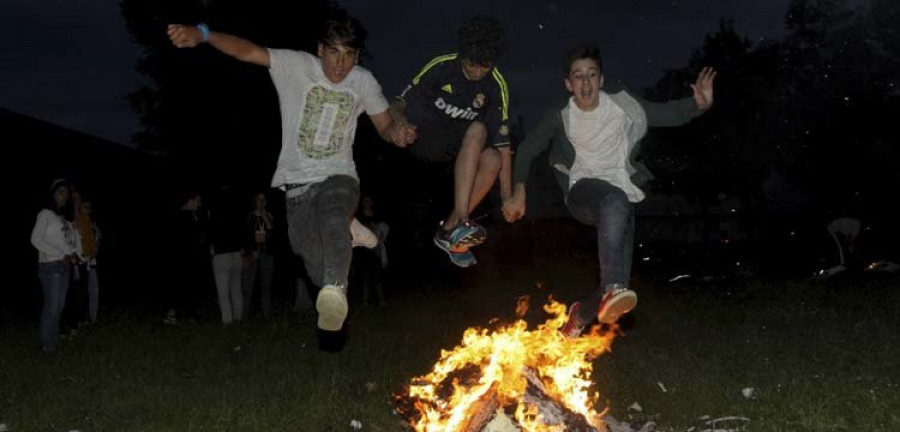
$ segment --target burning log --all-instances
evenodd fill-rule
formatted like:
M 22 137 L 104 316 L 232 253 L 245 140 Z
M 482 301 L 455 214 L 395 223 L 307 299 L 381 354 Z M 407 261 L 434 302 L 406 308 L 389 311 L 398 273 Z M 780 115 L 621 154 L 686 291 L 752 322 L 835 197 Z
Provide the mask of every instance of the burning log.
M 535 412 L 534 418 L 545 426 L 557 428 L 561 431 L 574 432 L 607 432 L 593 427 L 588 422 L 583 415 L 573 412 L 550 396 L 538 375 L 533 369 L 527 368 L 522 373 L 523 378 L 527 381 L 527 389 L 523 399 L 527 405 L 534 408 Z M 511 431 L 519 431 L 519 426 L 510 413 L 497 409 L 499 404 L 483 403 L 469 411 L 473 419 L 478 418 L 477 422 L 472 420 L 464 432 L 499 432 L 504 430 L 495 427 L 487 428 L 489 422 L 493 425 L 502 424 L 507 425 L 506 428 L 512 427 Z M 496 392 L 497 384 L 482 398 L 496 401 Z M 491 421 L 496 420 L 495 416 L 504 416 L 508 418 L 501 421 Z
M 534 408 L 534 418 L 540 423 L 549 427 L 556 427 L 568 432 L 606 432 L 606 429 L 598 429 L 590 425 L 583 415 L 573 412 L 549 395 L 544 384 L 535 370 L 526 367 L 522 373 L 522 377 L 527 383 L 526 392 L 523 398 L 527 405 Z M 514 418 L 514 412 L 505 412 L 502 408 L 512 408 L 516 404 L 508 404 L 502 407 L 498 392 L 500 383 L 495 382 L 477 401 L 470 406 L 466 416 L 466 420 L 456 431 L 461 432 L 491 432 L 520 431 L 519 424 Z M 477 381 L 477 370 L 470 368 L 455 376 L 454 381 Z M 505 419 L 497 419 L 498 416 L 505 416 Z M 399 410 L 409 412 L 408 408 Z M 499 424 L 505 425 L 501 428 L 497 428 Z
M 476 402 L 472 406 L 469 412 L 468 418 L 465 424 L 460 428 L 460 432 L 480 432 L 484 430 L 486 425 L 492 420 L 500 404 L 498 392 L 499 384 L 495 382 L 483 396 Z
M 528 383 L 526 393 L 524 398 L 526 402 L 532 406 L 536 407 L 542 423 L 549 426 L 554 426 L 556 425 L 565 426 L 564 430 L 574 432 L 606 432 L 600 431 L 590 425 L 583 415 L 573 412 L 561 404 L 547 393 L 544 384 L 534 370 L 530 368 L 525 368 L 523 374 Z

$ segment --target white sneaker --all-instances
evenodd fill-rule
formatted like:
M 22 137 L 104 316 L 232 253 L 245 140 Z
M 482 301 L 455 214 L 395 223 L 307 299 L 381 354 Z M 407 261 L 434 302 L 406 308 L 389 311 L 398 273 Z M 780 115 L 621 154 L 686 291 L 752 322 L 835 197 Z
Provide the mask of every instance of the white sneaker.
M 371 249 L 376 248 L 378 241 L 378 237 L 368 228 L 363 225 L 354 217 L 350 225 L 350 229 L 352 237 L 352 247 L 362 246 Z
M 318 320 L 317 324 L 320 329 L 327 331 L 339 331 L 342 327 L 348 312 L 348 304 L 344 286 L 330 284 L 325 286 L 319 291 L 316 302 L 316 308 L 318 312 Z

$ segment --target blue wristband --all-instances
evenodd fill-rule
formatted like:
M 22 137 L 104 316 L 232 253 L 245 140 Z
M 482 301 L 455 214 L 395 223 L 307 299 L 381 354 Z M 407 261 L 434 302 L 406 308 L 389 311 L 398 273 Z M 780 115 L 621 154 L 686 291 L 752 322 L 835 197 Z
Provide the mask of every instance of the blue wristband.
M 199 23 L 196 27 L 201 31 L 203 35 L 203 39 L 202 42 L 208 42 L 210 33 L 210 31 L 207 25 L 203 23 Z

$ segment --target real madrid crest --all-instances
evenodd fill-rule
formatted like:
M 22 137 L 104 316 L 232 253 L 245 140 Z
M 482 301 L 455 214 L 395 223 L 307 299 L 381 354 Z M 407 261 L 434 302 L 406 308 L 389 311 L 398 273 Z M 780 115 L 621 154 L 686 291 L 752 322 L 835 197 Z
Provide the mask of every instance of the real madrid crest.
M 478 93 L 475 97 L 472 104 L 475 109 L 479 109 L 483 107 L 486 101 L 486 97 L 483 93 Z

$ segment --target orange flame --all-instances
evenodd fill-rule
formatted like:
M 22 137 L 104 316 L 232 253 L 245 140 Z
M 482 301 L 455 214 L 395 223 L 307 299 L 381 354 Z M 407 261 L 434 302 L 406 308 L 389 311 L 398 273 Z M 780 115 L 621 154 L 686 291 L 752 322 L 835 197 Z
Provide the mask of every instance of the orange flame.
M 429 374 L 413 379 L 407 395 L 400 396 L 414 402 L 416 416 L 410 420 L 414 429 L 420 432 L 457 431 L 464 427 L 474 404 L 495 388 L 501 407 L 515 407 L 515 419 L 523 430 L 531 432 L 558 431 L 561 426 L 542 423 L 538 408 L 525 402 L 527 383 L 523 370 L 529 369 L 536 371 L 548 396 L 575 413 L 581 414 L 595 428 L 603 430 L 602 412 L 598 412 L 593 408 L 598 404 L 599 394 L 591 391 L 592 361 L 610 348 L 614 335 L 612 331 L 600 335 L 597 327 L 581 337 L 569 340 L 558 331 L 567 321 L 566 305 L 552 301 L 543 308 L 552 317 L 532 331 L 528 330 L 526 322 L 520 319 L 510 325 L 492 331 L 471 327 L 464 332 L 462 343 L 450 351 L 442 350 L 440 358 Z M 439 395 L 439 390 L 448 378 L 467 368 L 477 368 L 479 373 L 477 382 L 462 383 L 451 377 L 452 393 L 448 396 Z M 517 316 L 522 317 L 521 302 L 517 310 Z

